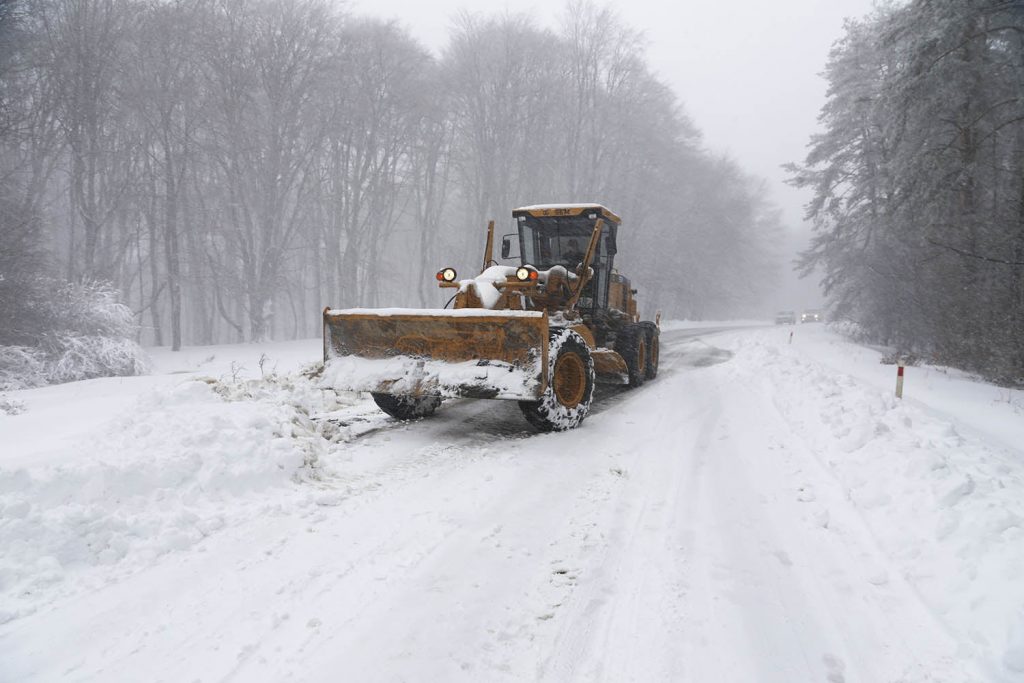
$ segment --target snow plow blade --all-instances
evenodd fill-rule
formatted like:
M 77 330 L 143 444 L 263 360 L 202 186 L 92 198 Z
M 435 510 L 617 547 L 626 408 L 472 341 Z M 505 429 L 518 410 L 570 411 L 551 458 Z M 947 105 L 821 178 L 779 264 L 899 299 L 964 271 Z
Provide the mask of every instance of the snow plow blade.
M 464 308 L 452 310 L 410 309 L 353 309 L 324 311 L 324 374 L 327 382 L 337 390 L 366 391 L 405 396 L 429 396 L 537 400 L 545 389 L 548 345 L 548 321 L 546 313 L 530 311 L 498 311 Z

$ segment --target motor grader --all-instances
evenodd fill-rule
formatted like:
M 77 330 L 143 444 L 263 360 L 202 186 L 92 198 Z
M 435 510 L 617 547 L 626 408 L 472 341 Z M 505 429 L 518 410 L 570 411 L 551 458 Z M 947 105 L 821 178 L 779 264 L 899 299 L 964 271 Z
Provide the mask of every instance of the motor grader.
M 659 322 L 640 321 L 630 281 L 614 269 L 620 218 L 603 206 L 595 204 L 526 206 L 512 211 L 517 231 L 503 236 L 501 258 L 520 262 L 519 266 L 499 265 L 494 258 L 495 222 L 489 222 L 481 272 L 473 278 L 460 279 L 454 267 L 442 268 L 436 275 L 439 287 L 454 292 L 445 309 L 324 309 L 324 377 L 336 390 L 367 391 L 385 413 L 402 420 L 428 416 L 448 397 L 517 400 L 526 419 L 540 431 L 561 431 L 578 426 L 588 414 L 597 381 L 637 387 L 658 374 Z M 520 254 L 511 256 L 513 237 L 518 239 Z

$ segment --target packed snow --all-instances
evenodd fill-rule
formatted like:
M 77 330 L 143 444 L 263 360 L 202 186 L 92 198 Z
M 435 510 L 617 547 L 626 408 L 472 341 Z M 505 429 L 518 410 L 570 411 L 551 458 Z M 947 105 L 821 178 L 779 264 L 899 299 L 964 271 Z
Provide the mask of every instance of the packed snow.
M 664 324 L 659 378 L 636 390 L 604 388 L 580 429 L 536 435 L 511 401 L 447 401 L 433 418 L 404 424 L 384 416 L 366 396 L 327 389 L 314 371 L 322 341 L 154 352 L 152 376 L 92 380 L 2 394 L 0 442 L 0 681 L 97 680 L 327 680 L 1020 681 L 1024 675 L 1024 395 L 937 366 L 907 367 L 903 401 L 894 398 L 895 368 L 879 362 L 884 352 L 853 344 L 821 325 L 785 327 Z
M 455 363 L 404 356 L 376 359 L 366 359 L 349 356 L 332 357 L 326 364 L 322 382 L 325 387 L 340 390 L 353 390 L 384 391 L 388 393 L 450 397 L 464 395 L 468 390 L 493 391 L 495 399 L 536 399 L 541 383 L 541 357 L 520 365 L 496 360 L 482 361 L 466 361 Z

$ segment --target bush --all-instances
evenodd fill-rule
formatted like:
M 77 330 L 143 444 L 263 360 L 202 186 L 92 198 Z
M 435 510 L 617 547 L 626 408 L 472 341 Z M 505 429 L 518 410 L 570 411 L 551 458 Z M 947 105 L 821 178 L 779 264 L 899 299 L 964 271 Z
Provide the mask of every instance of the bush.
M 829 321 L 826 326 L 833 331 L 855 342 L 865 342 L 872 341 L 871 335 L 867 329 L 859 323 L 846 319 Z
M 59 316 L 61 321 L 60 328 L 72 335 L 129 338 L 134 336 L 136 327 L 131 310 L 119 301 L 119 295 L 109 284 L 100 282 L 88 282 L 80 284 L 66 283 L 58 289 L 57 302 L 60 309 L 51 311 L 54 317 Z
M 47 339 L 46 344 L 49 350 L 45 373 L 49 383 L 60 383 L 107 376 L 130 376 L 144 373 L 148 370 L 149 362 L 142 349 L 134 340 L 121 338 L 91 335 L 80 336 L 62 335 Z
M 17 319 L 11 322 L 20 329 L 34 328 L 34 343 L 0 346 L 0 390 L 12 390 L 99 377 L 136 375 L 148 371 L 148 360 L 140 346 L 133 339 L 136 329 L 131 309 L 118 301 L 118 293 L 109 284 L 94 282 L 77 284 L 60 282 L 52 279 L 39 279 L 35 285 L 23 289 L 24 301 L 31 300 L 35 305 L 31 320 Z M 50 295 L 46 295 L 38 285 L 48 283 Z
M 48 382 L 46 371 L 46 355 L 41 349 L 23 346 L 0 346 L 0 391 L 17 390 L 39 386 Z

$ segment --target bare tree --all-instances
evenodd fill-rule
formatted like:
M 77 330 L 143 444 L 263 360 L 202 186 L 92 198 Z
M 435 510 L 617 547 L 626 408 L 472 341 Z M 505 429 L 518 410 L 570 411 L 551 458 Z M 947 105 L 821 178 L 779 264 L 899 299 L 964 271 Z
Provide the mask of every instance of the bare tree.
M 153 174 L 162 207 L 159 219 L 153 221 L 152 228 L 158 232 L 163 252 L 164 274 L 168 294 L 172 350 L 180 350 L 182 342 L 182 212 L 187 199 L 185 180 L 198 151 L 198 132 L 203 123 L 203 99 L 200 90 L 200 69 L 197 35 L 206 11 L 201 2 L 177 0 L 169 3 L 154 1 L 148 4 L 133 34 L 134 41 L 126 67 L 131 75 L 122 95 L 136 113 L 145 137 L 145 154 L 150 158 L 144 169 L 147 175 Z M 164 284 L 155 278 L 151 286 L 157 292 Z M 158 318 L 160 312 L 154 308 L 153 315 Z M 149 255 L 155 261 L 157 256 L 155 252 Z
M 461 188 L 470 205 L 469 220 L 462 222 L 463 229 L 479 231 L 487 220 L 506 215 L 511 207 L 521 201 L 556 201 L 564 196 L 564 176 L 556 172 L 560 156 L 555 128 L 565 91 L 561 60 L 564 47 L 553 33 L 535 27 L 529 17 L 508 14 L 494 19 L 464 14 L 459 17 L 443 59 L 455 119 L 456 135 L 455 160 Z
M 425 77 L 431 58 L 395 25 L 363 19 L 350 24 L 343 33 L 343 47 L 337 65 L 338 89 L 332 93 L 332 114 L 324 152 L 322 197 L 327 206 L 323 237 L 326 258 L 335 296 L 346 303 L 373 303 L 378 292 L 382 253 L 401 213 L 402 183 L 410 151 L 416 140 L 425 102 Z
M 328 76 L 335 22 L 328 4 L 319 0 L 242 2 L 238 0 L 222 0 L 206 38 L 207 86 L 213 94 L 210 140 L 216 176 L 227 187 L 226 228 L 224 234 L 238 262 L 217 264 L 221 267 L 239 267 L 251 339 L 265 339 L 272 329 L 274 296 L 282 280 L 288 249 L 301 228 L 311 183 L 311 171 L 327 129 L 319 112 L 317 94 Z
M 47 71 L 56 99 L 56 111 L 70 156 L 70 188 L 73 211 L 82 222 L 81 275 L 90 278 L 110 277 L 114 256 L 109 250 L 113 243 L 111 234 L 116 214 L 122 205 L 134 165 L 135 145 L 115 100 L 127 35 L 138 7 L 125 0 L 40 0 L 36 6 L 42 26 Z M 72 232 L 70 252 L 77 253 L 76 237 Z M 77 268 L 71 267 L 72 275 L 78 274 Z

